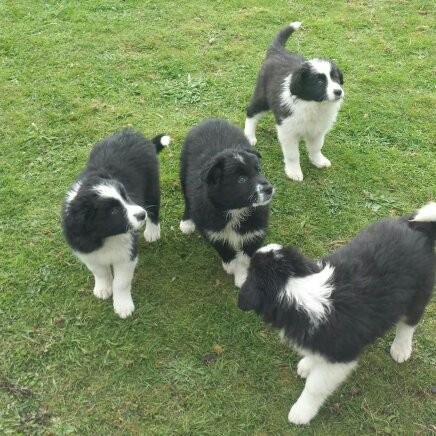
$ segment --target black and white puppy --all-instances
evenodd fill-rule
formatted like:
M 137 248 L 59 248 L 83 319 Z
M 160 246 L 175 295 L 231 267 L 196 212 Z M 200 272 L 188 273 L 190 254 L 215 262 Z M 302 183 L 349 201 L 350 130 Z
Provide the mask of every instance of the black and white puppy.
M 261 245 L 265 237 L 268 223 L 269 209 L 268 205 L 274 193 L 272 186 L 261 171 L 258 153 L 251 147 L 242 130 L 222 119 L 209 119 L 192 128 L 185 140 L 181 156 L 181 184 L 185 202 L 185 210 L 180 226 L 181 231 L 186 234 L 192 233 L 195 229 L 214 247 L 221 257 L 225 271 L 230 274 L 234 274 L 235 285 L 240 287 L 245 279 L 250 257 Z
M 300 26 L 301 22 L 294 22 L 279 31 L 267 52 L 266 58 L 259 73 L 255 89 L 246 112 L 245 133 L 251 144 L 255 145 L 257 140 L 255 134 L 256 124 L 267 111 L 271 110 L 275 117 L 277 133 L 284 157 L 286 175 L 294 181 L 303 181 L 303 175 L 300 165 L 299 150 L 298 146 L 301 139 L 305 141 L 310 160 L 318 168 L 331 166 L 331 162 L 321 153 L 325 136 L 335 122 L 344 94 L 342 87 L 343 81 L 343 74 L 332 61 L 321 59 L 306 60 L 303 56 L 293 53 L 285 49 L 285 44 L 290 35 Z
M 295 248 L 271 244 L 259 249 L 252 258 L 247 278 L 240 292 L 238 305 L 243 310 L 254 310 L 267 322 L 280 329 L 282 339 L 304 356 L 298 365 L 297 371 L 300 376 L 307 379 L 303 392 L 290 410 L 288 420 L 295 424 L 308 424 L 324 402 L 356 367 L 359 354 L 365 346 L 372 343 L 396 324 L 396 335 L 390 350 L 392 358 L 399 363 L 406 361 L 411 355 L 413 333 L 431 296 L 435 279 L 436 203 L 429 203 L 412 216 L 395 219 L 385 219 L 372 224 L 348 244 L 317 262 L 304 256 Z
M 138 250 L 139 240 L 137 232 L 146 222 L 144 237 L 150 243 L 160 238 L 159 212 L 160 202 L 159 166 L 157 154 L 165 146 L 169 145 L 170 139 L 168 135 L 158 135 L 151 141 L 133 130 L 127 129 L 106 138 L 94 145 L 86 167 L 68 192 L 63 207 L 63 230 L 65 238 L 75 254 L 89 269 L 95 277 L 94 295 L 101 299 L 108 299 L 113 293 L 113 304 L 115 312 L 122 318 L 129 316 L 135 308 L 131 295 L 131 283 L 138 258 Z

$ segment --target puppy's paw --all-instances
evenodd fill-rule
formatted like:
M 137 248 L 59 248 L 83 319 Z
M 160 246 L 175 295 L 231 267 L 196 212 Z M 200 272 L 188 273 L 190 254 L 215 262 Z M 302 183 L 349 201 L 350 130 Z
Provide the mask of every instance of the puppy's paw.
M 291 424 L 302 425 L 306 425 L 310 423 L 311 419 L 315 416 L 317 412 L 314 408 L 307 404 L 297 401 L 292 407 L 288 415 L 288 420 Z
M 257 142 L 257 140 L 256 136 L 250 135 L 246 133 L 245 134 L 245 135 L 249 142 L 251 146 L 255 146 Z
M 128 297 L 120 299 L 114 300 L 114 310 L 117 315 L 121 318 L 124 319 L 131 315 L 135 309 L 133 301 L 130 296 L 127 298 Z
M 404 341 L 397 341 L 399 342 L 394 341 L 391 346 L 390 351 L 390 353 L 394 361 L 398 363 L 402 363 L 406 361 L 410 358 L 412 350 L 412 345 L 410 342 Z
M 317 167 L 317 168 L 321 168 L 330 167 L 331 165 L 331 164 L 330 160 L 325 157 L 324 155 L 320 154 L 314 158 L 310 159 L 313 165 Z
M 288 178 L 295 181 L 303 181 L 303 174 L 301 169 L 299 165 L 297 167 L 296 165 L 294 166 L 287 165 L 285 168 L 285 172 Z
M 312 360 L 308 355 L 300 360 L 297 366 L 297 373 L 300 377 L 304 379 L 307 378 L 312 368 L 313 364 Z
M 147 242 L 154 242 L 160 239 L 160 224 L 155 224 L 151 221 L 147 221 L 146 226 L 144 233 L 144 237 Z
M 194 222 L 190 219 L 188 220 L 184 220 L 180 221 L 180 223 L 179 227 L 182 233 L 185 234 L 191 234 L 195 231 L 196 227 Z
M 93 294 L 99 299 L 105 300 L 111 297 L 112 295 L 112 287 L 111 285 L 103 286 L 99 285 L 99 286 L 96 285 L 93 290 Z
M 243 271 L 239 270 L 240 271 L 236 271 L 234 277 L 234 282 L 236 287 L 241 288 L 245 282 L 247 277 L 247 271 Z

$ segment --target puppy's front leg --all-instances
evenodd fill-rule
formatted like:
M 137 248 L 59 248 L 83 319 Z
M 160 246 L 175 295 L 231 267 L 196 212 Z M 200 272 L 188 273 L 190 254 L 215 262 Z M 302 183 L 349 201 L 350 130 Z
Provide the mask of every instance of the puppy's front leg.
M 212 245 L 221 257 L 223 269 L 229 274 L 235 274 L 237 269 L 238 263 L 237 254 L 236 250 L 235 250 L 226 244 L 224 244 L 219 241 L 210 241 Z
M 289 126 L 281 124 L 277 124 L 276 126 L 278 138 L 284 156 L 285 170 L 286 175 L 291 179 L 295 181 L 303 181 L 303 174 L 300 165 L 299 142 L 299 138 L 294 135 L 290 130 Z
M 308 375 L 304 389 L 296 403 L 291 407 L 288 417 L 289 422 L 295 424 L 308 424 L 317 413 L 319 409 L 327 398 L 334 392 L 347 377 L 357 365 L 357 361 L 345 363 L 331 363 L 325 360 L 317 361 L 312 367 Z
M 113 280 L 110 265 L 106 265 L 88 262 L 85 263 L 89 270 L 93 273 L 95 281 L 95 285 L 93 291 L 95 296 L 100 299 L 108 299 L 112 294 L 112 282 Z
M 317 167 L 317 168 L 330 167 L 332 162 L 328 159 L 322 154 L 321 150 L 323 146 L 324 142 L 324 135 L 320 135 L 315 137 L 309 137 L 305 138 L 306 145 L 308 152 L 309 158 L 313 165 Z
M 138 258 L 133 259 L 135 260 L 120 262 L 113 265 L 114 272 L 113 291 L 113 302 L 114 310 L 120 318 L 125 318 L 132 314 L 134 310 L 134 304 L 131 295 L 131 285 Z

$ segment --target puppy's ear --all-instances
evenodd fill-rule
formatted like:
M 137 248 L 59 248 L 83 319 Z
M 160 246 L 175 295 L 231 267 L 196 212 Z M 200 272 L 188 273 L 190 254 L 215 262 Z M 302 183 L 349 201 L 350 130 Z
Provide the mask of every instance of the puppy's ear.
M 217 158 L 212 161 L 209 165 L 207 165 L 202 174 L 202 180 L 208 184 L 212 184 L 213 185 L 218 184 L 221 180 L 223 174 L 224 164 L 224 160 L 221 158 Z
M 262 159 L 262 157 L 260 153 L 256 150 L 252 148 L 253 149 L 249 149 L 248 148 L 247 153 L 256 155 L 259 159 Z
M 344 81 L 343 75 L 342 71 L 338 68 L 339 81 L 340 85 L 343 85 Z
M 242 311 L 246 311 L 255 310 L 260 307 L 260 298 L 259 293 L 257 288 L 249 277 L 245 282 L 242 287 L 239 294 L 238 302 L 238 306 Z

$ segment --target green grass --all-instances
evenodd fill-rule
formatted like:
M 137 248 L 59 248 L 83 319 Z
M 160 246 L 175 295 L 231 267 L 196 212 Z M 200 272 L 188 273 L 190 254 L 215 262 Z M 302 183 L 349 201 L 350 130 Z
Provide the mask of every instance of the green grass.
M 436 384 L 435 353 L 436 306 L 433 298 L 416 333 L 411 361 L 396 365 L 388 355 L 392 332 L 365 351 L 353 376 L 332 396 L 308 428 L 290 427 L 286 418 L 304 383 L 296 375 L 297 354 L 280 344 L 276 333 L 253 314 L 240 313 L 236 305 L 237 292 L 215 254 L 198 236 L 184 237 L 177 229 L 183 206 L 178 179 L 178 155 L 188 128 L 208 116 L 222 116 L 241 126 L 259 66 L 274 33 L 285 23 L 301 19 L 304 24 L 287 45 L 308 56 L 332 57 L 344 71 L 346 98 L 336 124 L 327 137 L 325 151 L 334 166 L 324 171 L 310 166 L 304 152 L 302 164 L 305 180 L 301 185 L 286 180 L 272 118 L 268 115 L 259 125 L 257 137 L 265 172 L 277 188 L 267 242 L 295 243 L 308 255 L 320 256 L 353 237 L 358 230 L 376 218 L 410 212 L 436 196 L 434 125 L 434 4 L 428 0 L 340 1 L 193 1 L 4 1 L 0 3 L 0 247 L 0 433 L 53 434 L 287 434 L 428 434 L 436 431 L 435 397 L 430 388 Z M 87 269 L 74 258 L 61 236 L 59 215 L 62 198 L 84 164 L 94 142 L 128 124 L 151 136 L 165 130 L 175 139 L 169 151 L 161 154 L 162 211 L 162 239 L 154 245 L 141 244 L 140 260 L 134 279 L 135 314 L 127 320 L 117 319 L 109 302 L 97 301 L 92 294 L 93 279 Z

